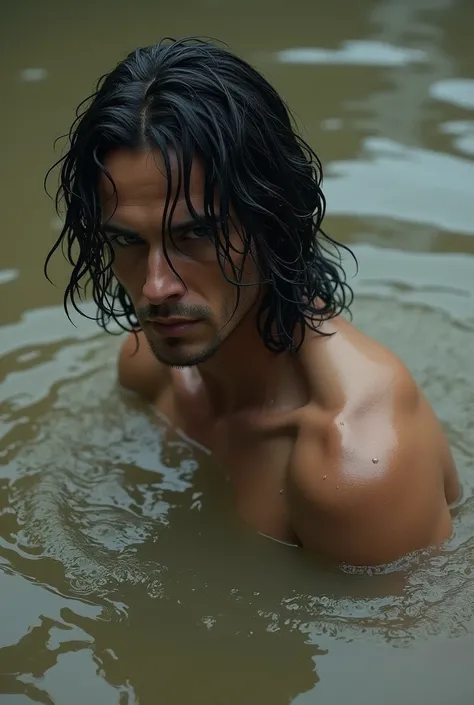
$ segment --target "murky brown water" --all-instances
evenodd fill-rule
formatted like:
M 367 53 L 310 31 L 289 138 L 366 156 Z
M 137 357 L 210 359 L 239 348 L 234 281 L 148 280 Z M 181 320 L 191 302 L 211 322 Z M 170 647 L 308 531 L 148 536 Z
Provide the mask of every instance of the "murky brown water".
M 474 701 L 474 53 L 474 4 L 469 0 L 334 0 L 327 2 L 269 0 L 152 2 L 25 0 L 0 9 L 2 109 L 0 113 L 2 220 L 0 287 L 2 327 L 0 331 L 1 374 L 0 563 L 0 699 L 1 703 L 185 705 L 289 705 L 399 705 L 468 705 Z M 422 385 L 448 431 L 463 482 L 463 497 L 456 511 L 454 536 L 440 557 L 401 563 L 381 576 L 324 571 L 300 553 L 247 532 L 235 518 L 226 489 L 210 471 L 205 456 L 115 386 L 114 361 L 119 340 L 102 336 L 85 320 L 69 325 L 60 306 L 61 294 L 42 279 L 42 261 L 58 227 L 40 184 L 52 157 L 52 140 L 68 128 L 74 108 L 100 74 L 136 45 L 151 43 L 163 35 L 204 34 L 221 38 L 264 70 L 295 110 L 326 165 L 326 191 L 329 203 L 328 231 L 353 244 L 360 261 L 354 322 L 399 352 Z M 56 281 L 64 282 L 66 268 L 57 262 Z

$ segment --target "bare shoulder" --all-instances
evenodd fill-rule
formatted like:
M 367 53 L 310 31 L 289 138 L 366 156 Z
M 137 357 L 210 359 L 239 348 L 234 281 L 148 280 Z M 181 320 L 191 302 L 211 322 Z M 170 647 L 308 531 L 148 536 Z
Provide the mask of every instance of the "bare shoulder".
M 158 361 L 151 351 L 143 332 L 135 334 L 131 333 L 127 335 L 121 347 L 118 360 L 118 380 L 120 385 L 126 389 L 133 391 L 149 402 L 154 402 L 169 383 L 169 374 L 167 368 Z
M 345 358 L 344 373 L 350 381 L 342 390 L 343 403 L 324 409 L 309 404 L 301 416 L 300 430 L 288 474 L 288 498 L 293 527 L 303 545 L 335 561 L 357 564 L 375 564 L 389 562 L 416 549 L 438 544 L 448 538 L 452 527 L 448 504 L 457 497 L 459 486 L 451 452 L 441 424 L 408 370 L 396 356 L 378 344 L 361 339 L 356 341 L 360 346 L 353 360 L 349 353 Z

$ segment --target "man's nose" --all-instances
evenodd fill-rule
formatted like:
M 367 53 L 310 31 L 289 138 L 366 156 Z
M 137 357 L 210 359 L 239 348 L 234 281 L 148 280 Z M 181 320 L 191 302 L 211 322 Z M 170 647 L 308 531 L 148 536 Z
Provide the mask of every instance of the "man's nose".
M 143 295 L 151 305 L 158 305 L 170 298 L 180 298 L 186 291 L 186 286 L 179 278 L 167 261 L 163 252 L 155 248 L 150 250 L 147 263 L 147 268 L 146 279 L 142 291 Z

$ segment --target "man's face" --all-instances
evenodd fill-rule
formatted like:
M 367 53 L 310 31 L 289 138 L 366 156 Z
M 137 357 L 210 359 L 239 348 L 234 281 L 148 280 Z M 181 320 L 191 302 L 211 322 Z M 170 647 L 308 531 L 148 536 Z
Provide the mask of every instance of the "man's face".
M 163 250 L 162 218 L 166 202 L 168 184 L 164 163 L 159 150 L 140 150 L 120 149 L 108 155 L 105 165 L 116 187 L 116 197 L 109 180 L 102 175 L 99 186 L 104 230 L 112 242 L 115 255 L 113 273 L 128 292 L 145 335 L 157 359 L 169 366 L 187 366 L 202 363 L 214 354 L 256 302 L 259 290 L 258 285 L 241 287 L 239 305 L 235 311 L 238 289 L 225 279 L 218 262 L 215 247 L 204 222 L 196 222 L 188 210 L 183 189 L 179 194 L 172 220 L 172 239 L 166 234 L 166 251 L 177 275 L 166 261 Z M 204 173 L 200 161 L 194 160 L 190 181 L 190 199 L 195 210 L 204 216 Z M 240 270 L 242 260 L 242 239 L 236 227 L 229 224 L 232 263 Z M 257 266 L 249 255 L 245 261 L 242 283 L 258 282 Z M 178 174 L 176 155 L 170 152 L 173 173 L 171 203 L 175 198 Z M 230 279 L 239 279 L 238 273 L 234 275 L 230 264 L 226 263 L 224 269 Z

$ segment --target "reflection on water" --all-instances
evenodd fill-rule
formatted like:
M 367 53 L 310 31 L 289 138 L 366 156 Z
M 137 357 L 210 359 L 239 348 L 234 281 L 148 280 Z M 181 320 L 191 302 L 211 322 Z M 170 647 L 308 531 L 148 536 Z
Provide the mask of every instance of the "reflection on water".
M 424 554 L 402 561 L 376 575 L 322 569 L 296 551 L 247 533 L 234 517 L 226 485 L 213 471 L 208 456 L 167 427 L 131 397 L 116 388 L 114 362 L 119 340 L 99 335 L 84 322 L 73 333 L 60 308 L 46 312 L 56 339 L 33 342 L 45 312 L 31 313 L 10 330 L 9 370 L 4 421 L 9 428 L 3 441 L 5 470 L 0 485 L 2 516 L 2 556 L 7 594 L 17 594 L 18 613 L 4 602 L 3 630 L 0 660 L 11 674 L 22 670 L 23 654 L 34 648 L 38 654 L 38 678 L 29 677 L 29 689 L 53 694 L 63 680 L 63 669 L 91 670 L 90 655 L 77 659 L 77 652 L 90 651 L 108 681 L 127 693 L 127 677 L 139 695 L 140 671 L 134 651 L 141 642 L 153 643 L 157 673 L 165 693 L 176 693 L 175 703 L 183 702 L 189 685 L 178 680 L 176 669 L 202 679 L 201 689 L 220 663 L 222 683 L 212 693 L 216 704 L 231 682 L 235 703 L 245 702 L 253 691 L 234 677 L 259 662 L 259 680 L 274 703 L 286 702 L 314 684 L 311 656 L 316 658 L 316 667 L 340 640 L 346 643 L 364 636 L 366 646 L 374 641 L 405 646 L 429 635 L 459 636 L 474 628 L 474 584 L 471 573 L 474 555 L 474 444 L 470 411 L 474 406 L 474 388 L 467 386 L 464 371 L 473 365 L 470 345 L 474 328 L 474 278 L 470 277 L 471 258 L 412 255 L 361 246 L 355 250 L 360 262 L 355 323 L 369 331 L 377 320 L 377 337 L 403 355 L 437 409 L 449 433 L 463 483 L 463 498 L 456 511 L 454 536 L 440 556 L 428 558 Z M 61 611 L 49 593 L 28 600 L 30 605 L 39 600 L 45 617 L 35 617 L 35 609 L 25 614 L 22 604 L 28 592 L 42 590 L 41 582 L 61 595 Z M 442 266 L 449 267 L 453 285 L 442 297 L 435 288 Z M 42 676 L 45 669 L 56 673 L 45 692 Z M 286 662 L 291 666 L 293 677 L 276 678 Z M 72 662 L 59 668 L 58 654 L 74 655 Z M 19 574 L 29 578 L 31 586 L 16 586 Z M 260 659 L 263 653 L 270 672 L 265 679 Z M 200 643 L 199 649 L 189 642 L 190 635 Z M 126 638 L 119 636 L 126 624 Z
M 21 80 L 25 82 L 36 82 L 41 81 L 46 79 L 48 74 L 47 70 L 42 68 L 27 68 L 21 71 Z
M 6 111 L 0 116 L 4 134 L 10 135 L 0 170 L 12 202 L 5 204 L 0 294 L 2 298 L 0 422 L 0 691 L 6 703 L 180 705 L 184 703 L 300 705 L 397 705 L 401 702 L 464 705 L 473 701 L 474 613 L 474 371 L 472 351 L 474 327 L 473 78 L 456 67 L 471 66 L 472 4 L 445 0 L 337 0 L 331 13 L 302 0 L 298 9 L 273 0 L 226 5 L 202 0 L 199 15 L 187 0 L 176 10 L 143 1 L 133 23 L 124 0 L 93 5 L 86 0 L 77 14 L 68 4 L 50 0 L 40 10 L 56 21 L 34 25 L 39 5 L 27 0 L 28 18 L 10 8 L 4 22 L 25 37 L 24 48 L 10 47 L 15 76 L 5 76 Z M 447 430 L 463 483 L 463 495 L 454 511 L 454 534 L 440 555 L 417 554 L 380 571 L 328 570 L 298 551 L 251 533 L 237 520 L 227 486 L 207 455 L 115 385 L 115 358 L 120 339 L 99 334 L 91 322 L 75 319 L 77 328 L 66 322 L 59 293 L 43 285 L 41 262 L 58 225 L 40 197 L 41 178 L 51 159 L 51 141 L 68 126 L 71 111 L 99 73 L 136 44 L 153 42 L 164 21 L 170 34 L 201 32 L 221 37 L 250 59 L 255 56 L 297 112 L 327 167 L 328 230 L 355 245 L 360 267 L 355 283 L 354 323 L 399 353 L 424 389 Z M 38 106 L 30 131 L 16 132 L 33 105 Z M 113 17 L 115 25 L 107 43 L 93 39 Z M 282 17 L 269 34 L 267 20 L 280 12 Z M 24 188 L 38 197 L 25 209 Z M 94 50 L 84 54 L 83 37 L 87 35 Z
M 474 209 L 471 205 L 474 180 L 474 162 L 451 155 L 435 153 L 424 149 L 405 146 L 386 139 L 373 137 L 367 139 L 362 146 L 362 153 L 358 161 L 333 162 L 327 172 L 325 188 L 331 213 L 336 214 L 383 217 L 397 220 L 400 228 L 406 222 L 428 226 L 441 230 L 453 231 L 470 235 L 474 234 Z M 383 181 L 379 173 L 384 175 Z
M 430 88 L 430 93 L 432 97 L 452 104 L 463 108 L 474 109 L 474 79 L 452 79 L 434 83 Z
M 290 64 L 326 64 L 360 66 L 375 66 L 379 68 L 383 66 L 400 66 L 425 59 L 425 53 L 421 50 L 396 47 L 381 42 L 367 41 L 348 41 L 343 43 L 342 48 L 334 50 L 313 47 L 309 48 L 302 47 L 278 51 L 275 57 L 277 61 Z
M 441 130 L 446 134 L 450 135 L 454 135 L 453 143 L 457 149 L 467 155 L 474 155 L 474 121 L 450 121 L 441 126 Z
M 18 274 L 19 273 L 15 270 L 11 270 L 5 269 L 4 270 L 0 270 L 0 284 L 3 284 L 12 281 L 17 278 Z

